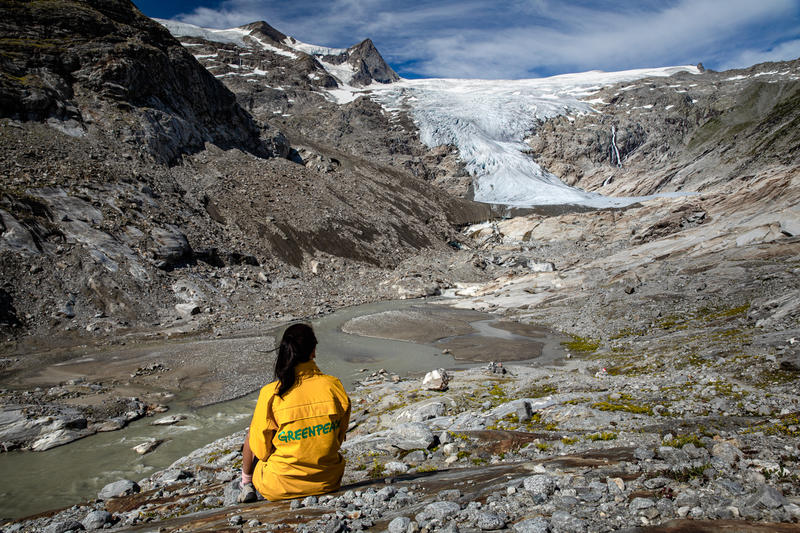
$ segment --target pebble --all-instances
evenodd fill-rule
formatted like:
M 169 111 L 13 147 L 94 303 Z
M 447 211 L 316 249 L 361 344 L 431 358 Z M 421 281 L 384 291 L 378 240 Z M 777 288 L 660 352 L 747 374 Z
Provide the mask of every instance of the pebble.
M 482 512 L 478 514 L 477 521 L 477 526 L 482 530 L 496 530 L 503 529 L 507 523 L 497 514 L 488 512 Z

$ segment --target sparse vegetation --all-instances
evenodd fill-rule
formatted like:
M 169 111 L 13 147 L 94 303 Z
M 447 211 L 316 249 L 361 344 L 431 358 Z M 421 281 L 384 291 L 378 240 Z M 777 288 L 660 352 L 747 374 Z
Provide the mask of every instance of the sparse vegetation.
M 564 342 L 562 344 L 565 348 L 572 352 L 579 354 L 590 354 L 596 351 L 600 345 L 600 341 L 588 338 L 585 338 L 572 335 L 573 340 Z
M 604 401 L 592 403 L 591 407 L 603 411 L 622 411 L 637 414 L 641 414 L 654 415 L 651 407 L 638 404 L 634 402 L 632 397 L 621 393 L 618 400 L 613 400 L 609 399 Z
M 601 432 L 599 433 L 589 434 L 587 437 L 588 440 L 593 441 L 608 441 L 617 439 L 617 434 L 613 432 Z
M 539 384 L 525 389 L 520 391 L 520 395 L 531 398 L 538 398 L 548 396 L 553 394 L 557 392 L 557 388 L 553 385 L 547 384 Z
M 666 446 L 677 448 L 681 448 L 685 445 L 690 443 L 699 448 L 704 448 L 705 445 L 696 434 L 685 434 L 681 435 L 678 435 L 670 439 L 664 440 L 663 443 Z
M 687 482 L 693 479 L 703 478 L 705 471 L 711 467 L 711 465 L 707 463 L 702 465 L 693 467 L 686 468 L 679 470 L 671 470 L 666 473 L 666 476 L 680 482 Z
M 381 463 L 374 459 L 372 467 L 369 470 L 368 474 L 370 478 L 374 479 L 382 477 L 385 475 L 385 466 Z

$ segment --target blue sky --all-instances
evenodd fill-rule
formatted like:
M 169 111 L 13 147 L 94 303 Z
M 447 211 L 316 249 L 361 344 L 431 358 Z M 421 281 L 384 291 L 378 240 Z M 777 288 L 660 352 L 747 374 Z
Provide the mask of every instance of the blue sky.
M 598 69 L 607 71 L 702 63 L 708 68 L 720 70 L 747 66 L 764 61 L 800 58 L 800 0 L 495 0 L 445 0 L 409 2 L 382 0 L 132 0 L 147 16 L 172 19 L 212 28 L 230 28 L 263 19 L 282 32 L 307 43 L 344 48 L 370 37 L 387 61 L 402 77 L 442 77 L 518 79 Z

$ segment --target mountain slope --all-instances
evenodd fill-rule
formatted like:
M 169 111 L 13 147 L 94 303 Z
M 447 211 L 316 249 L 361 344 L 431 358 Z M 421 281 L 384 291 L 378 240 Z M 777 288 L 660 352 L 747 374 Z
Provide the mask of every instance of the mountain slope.
M 542 123 L 528 141 L 537 162 L 560 176 L 569 184 L 606 194 L 621 195 L 639 195 L 674 191 L 731 192 L 740 186 L 758 179 L 766 169 L 796 169 L 800 147 L 800 60 L 779 63 L 765 63 L 750 68 L 719 73 L 708 71 L 698 76 L 663 79 L 651 78 L 604 88 L 592 96 L 595 112 L 571 118 L 555 117 Z
M 64 129 L 74 135 L 83 135 L 88 131 L 124 142 L 131 154 L 142 150 L 159 161 L 174 163 L 181 154 L 201 151 L 207 141 L 223 148 L 239 148 L 259 156 L 285 155 L 287 148 L 277 132 L 263 131 L 237 104 L 232 94 L 195 61 L 188 52 L 159 25 L 141 14 L 126 0 L 92 1 L 68 1 L 5 2 L 0 27 L 3 35 L 1 64 L 0 116 L 31 120 L 51 119 L 61 121 Z
M 2 326 L 12 333 L 76 332 L 92 336 L 127 328 L 176 326 L 191 329 L 238 324 L 242 316 L 300 315 L 392 295 L 394 288 L 377 288 L 387 271 L 423 250 L 445 253 L 456 232 L 452 225 L 487 217 L 487 209 L 452 198 L 387 159 L 369 157 L 371 128 L 385 128 L 385 118 L 357 126 L 364 152 L 345 151 L 322 142 L 313 153 L 299 144 L 287 160 L 290 148 L 270 107 L 277 101 L 292 105 L 281 90 L 260 85 L 264 100 L 230 92 L 221 82 L 235 77 L 203 68 L 163 27 L 141 15 L 129 1 L 74 1 L 66 2 L 11 2 L 2 27 L 11 38 L 2 41 L 3 117 L 0 124 L 0 271 L 4 280 Z M 308 73 L 327 74 L 311 55 L 277 44 L 281 53 L 264 52 L 265 78 L 300 84 L 310 99 L 322 99 L 329 107 L 308 117 L 318 123 L 330 112 L 337 127 L 351 118 L 319 93 Z M 276 33 L 261 23 L 249 30 L 261 41 Z M 353 117 L 381 111 L 373 102 L 364 114 L 354 101 Z M 204 311 L 199 317 L 185 314 L 186 305 Z M 225 44 L 213 43 L 224 56 Z M 368 63 L 358 49 L 352 55 Z
M 457 180 L 470 181 L 452 148 L 429 149 L 420 142 L 418 129 L 408 113 L 389 111 L 369 96 L 374 90 L 395 85 L 396 75 L 388 66 L 369 40 L 345 49 L 335 49 L 303 43 L 276 30 L 263 21 L 232 29 L 216 30 L 170 21 L 161 21 L 201 63 L 235 94 L 240 104 L 259 120 L 285 133 L 295 150 L 294 159 L 308 166 L 328 172 L 340 168 L 358 168 L 365 157 L 374 163 L 401 169 L 427 181 L 444 182 L 455 175 Z M 347 84 L 359 79 L 370 81 L 373 75 L 390 83 L 384 84 L 375 82 L 361 88 Z

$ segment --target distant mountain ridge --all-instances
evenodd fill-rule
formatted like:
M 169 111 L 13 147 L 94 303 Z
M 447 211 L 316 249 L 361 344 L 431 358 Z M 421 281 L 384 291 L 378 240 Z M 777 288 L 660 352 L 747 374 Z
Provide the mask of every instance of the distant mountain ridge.
M 190 24 L 161 19 L 153 19 L 163 25 L 176 37 L 192 44 L 185 38 L 193 38 L 227 44 L 234 44 L 240 47 L 291 57 L 299 62 L 309 62 L 305 69 L 323 79 L 328 75 L 332 77 L 335 83 L 326 80 L 322 85 L 329 88 L 343 86 L 364 87 L 374 82 L 385 84 L 399 81 L 400 77 L 385 61 L 370 39 L 365 40 L 346 49 L 330 48 L 304 43 L 279 31 L 264 21 L 259 21 L 235 28 L 220 30 L 204 28 Z

